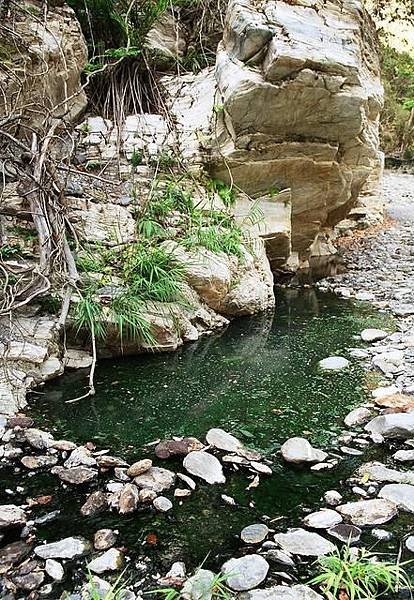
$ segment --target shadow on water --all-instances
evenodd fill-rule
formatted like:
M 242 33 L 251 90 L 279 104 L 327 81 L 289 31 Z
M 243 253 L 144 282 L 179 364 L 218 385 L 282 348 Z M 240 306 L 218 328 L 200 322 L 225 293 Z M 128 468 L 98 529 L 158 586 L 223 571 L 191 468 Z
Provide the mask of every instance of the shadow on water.
M 276 313 L 236 320 L 223 333 L 204 338 L 169 355 L 150 355 L 103 361 L 99 364 L 96 375 L 96 397 L 73 404 L 64 402 L 82 393 L 86 382 L 86 372 L 71 372 L 43 388 L 41 393 L 33 396 L 32 413 L 61 437 L 67 436 L 79 442 L 91 440 L 133 460 L 151 452 L 144 445 L 158 438 L 174 435 L 193 435 L 203 438 L 209 428 L 219 426 L 240 436 L 246 443 L 268 454 L 274 462 L 274 476 L 263 480 L 257 489 L 245 490 L 250 481 L 246 474 L 230 474 L 224 486 L 199 485 L 192 497 L 166 515 L 155 515 L 147 510 L 126 518 L 112 514 L 78 521 L 78 526 L 89 536 L 100 526 L 117 527 L 126 546 L 138 549 L 148 533 L 155 533 L 159 539 L 156 547 L 144 546 L 141 551 L 151 554 L 166 567 L 175 559 L 184 559 L 190 568 L 200 564 L 209 552 L 211 565 L 238 547 L 237 537 L 242 527 L 266 515 L 272 520 L 275 528 L 284 528 L 301 516 L 303 506 L 315 507 L 324 491 L 336 486 L 356 468 L 357 460 L 348 459 L 332 472 L 317 473 L 286 467 L 274 453 L 287 438 L 294 435 L 307 435 L 315 444 L 326 445 L 336 434 L 346 413 L 365 398 L 364 372 L 354 361 L 346 371 L 334 374 L 324 374 L 316 368 L 319 360 L 333 354 L 347 354 L 347 348 L 359 345 L 355 337 L 365 326 L 385 326 L 384 317 L 362 304 L 353 304 L 313 290 L 290 290 L 279 292 Z M 63 505 L 61 516 L 39 535 L 56 538 L 67 535 L 85 497 L 80 491 L 62 493 L 57 482 L 49 476 L 44 476 L 41 493 L 54 493 Z M 224 493 L 235 498 L 238 508 L 225 505 L 220 497 Z M 167 463 L 162 465 L 178 470 L 182 468 L 179 462 Z M 27 484 L 35 487 L 38 477 Z

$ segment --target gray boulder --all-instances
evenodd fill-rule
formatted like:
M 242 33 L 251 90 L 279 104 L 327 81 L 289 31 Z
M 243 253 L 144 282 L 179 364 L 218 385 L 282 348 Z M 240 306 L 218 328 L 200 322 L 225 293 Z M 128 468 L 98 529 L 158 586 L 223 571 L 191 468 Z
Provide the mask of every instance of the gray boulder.
M 389 521 L 397 515 L 398 511 L 397 506 L 395 503 L 385 499 L 374 499 L 370 500 L 364 500 L 348 503 L 337 507 L 337 510 L 344 518 L 349 520 L 353 524 L 359 527 L 380 525 Z
M 301 528 L 294 529 L 291 529 L 284 533 L 275 534 L 274 539 L 277 544 L 285 551 L 296 555 L 305 556 L 320 556 L 328 554 L 335 551 L 335 545 L 317 533 L 307 531 Z
M 281 447 L 281 453 L 285 461 L 296 464 L 307 463 L 314 463 L 323 462 L 328 456 L 328 454 L 320 450 L 313 448 L 306 438 L 294 437 L 287 440 Z
M 200 478 L 210 484 L 218 484 L 225 483 L 226 479 L 223 472 L 221 464 L 217 458 L 207 452 L 201 451 L 193 451 L 184 458 L 183 465 L 186 470 L 192 475 Z
M 390 501 L 397 505 L 401 510 L 414 513 L 414 485 L 402 484 L 388 484 L 381 489 L 379 493 L 379 497 Z
M 46 544 L 35 547 L 34 552 L 36 555 L 43 559 L 53 559 L 60 558 L 73 559 L 87 554 L 92 550 L 92 546 L 89 541 L 81 537 L 68 537 L 56 542 Z
M 374 418 L 365 426 L 365 430 L 372 434 L 377 434 L 381 435 L 385 438 L 390 438 L 409 439 L 414 437 L 414 412 L 409 413 L 399 413 L 383 415 Z
M 261 556 L 257 554 L 252 554 L 237 558 L 232 558 L 223 565 L 221 570 L 223 574 L 227 576 L 226 583 L 233 591 L 244 591 L 252 589 L 262 583 L 266 578 L 269 568 L 268 562 Z

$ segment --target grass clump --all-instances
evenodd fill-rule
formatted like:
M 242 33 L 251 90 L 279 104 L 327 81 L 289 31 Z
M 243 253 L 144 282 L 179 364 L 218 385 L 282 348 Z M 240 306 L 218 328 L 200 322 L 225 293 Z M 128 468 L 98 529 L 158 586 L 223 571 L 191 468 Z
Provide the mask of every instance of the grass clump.
M 319 585 L 328 600 L 337 600 L 340 591 L 345 592 L 349 600 L 372 600 L 382 597 L 387 594 L 396 592 L 403 587 L 407 587 L 411 590 L 411 581 L 404 568 L 407 562 L 401 564 L 385 561 L 377 561 L 377 555 L 362 548 L 356 557 L 352 554 L 349 546 L 345 546 L 341 550 L 337 550 L 331 555 L 320 557 L 315 564 L 319 572 L 308 584 L 313 585 Z
M 220 574 L 215 574 L 211 582 L 207 582 L 202 579 L 194 583 L 194 594 L 201 599 L 210 597 L 214 600 L 233 600 L 234 594 L 226 584 L 229 575 Z M 151 594 L 162 595 L 164 600 L 178 600 L 183 597 L 180 591 L 172 587 L 166 588 L 159 588 L 146 593 Z

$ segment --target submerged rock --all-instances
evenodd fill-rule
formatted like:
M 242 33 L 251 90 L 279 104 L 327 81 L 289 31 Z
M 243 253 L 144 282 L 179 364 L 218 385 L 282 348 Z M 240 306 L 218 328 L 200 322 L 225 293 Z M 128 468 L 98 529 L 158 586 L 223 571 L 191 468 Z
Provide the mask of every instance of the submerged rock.
M 321 510 L 310 514 L 306 516 L 303 520 L 305 526 L 316 529 L 326 529 L 337 525 L 342 522 L 342 517 L 335 510 L 327 509 L 321 509 Z
M 405 511 L 414 513 L 414 485 L 402 484 L 388 484 L 381 489 L 379 493 L 379 497 L 390 501 L 397 505 L 399 509 Z
M 257 544 L 262 542 L 267 536 L 269 532 L 269 528 L 265 524 L 259 523 L 247 526 L 242 530 L 240 536 L 243 542 L 250 544 Z
M 281 447 L 281 453 L 285 461 L 296 464 L 305 463 L 314 463 L 323 462 L 328 456 L 328 454 L 320 450 L 313 448 L 307 439 L 298 437 L 294 437 L 287 440 Z
M 169 470 L 159 467 L 151 467 L 142 474 L 134 478 L 134 482 L 139 488 L 152 490 L 157 493 L 160 493 L 172 487 L 175 481 L 175 473 Z
M 348 367 L 350 363 L 346 358 L 339 356 L 332 356 L 325 359 L 319 361 L 318 366 L 323 370 L 330 371 L 334 371 L 341 370 Z
M 341 523 L 329 528 L 327 531 L 328 534 L 332 536 L 346 544 L 357 543 L 360 539 L 362 533 L 361 529 L 353 525 Z
M 115 571 L 121 569 L 123 565 L 124 561 L 124 555 L 118 550 L 114 548 L 111 548 L 103 554 L 94 559 L 87 564 L 88 569 L 93 572 L 99 574 L 110 571 Z
M 223 473 L 221 464 L 217 458 L 207 452 L 199 451 L 195 451 L 186 456 L 183 462 L 183 466 L 190 474 L 198 477 L 210 484 L 218 484 L 225 483 L 226 479 Z
M 42 559 L 59 558 L 73 559 L 87 554 L 92 550 L 92 546 L 90 542 L 84 538 L 80 537 L 68 537 L 59 541 L 38 546 L 34 549 L 34 553 Z
M 232 590 L 239 591 L 244 591 L 252 589 L 262 583 L 266 578 L 269 568 L 268 562 L 261 556 L 257 554 L 252 554 L 237 558 L 233 558 L 223 564 L 221 570 L 223 574 L 227 576 L 226 583 Z
M 309 587 L 305 585 L 297 585 L 290 587 L 277 585 L 273 587 L 262 589 L 253 590 L 243 593 L 238 596 L 239 600 L 323 600 L 323 597 L 314 591 Z
M 28 556 L 32 549 L 32 546 L 22 541 L 17 541 L 11 543 L 4 547 L 0 549 L 0 574 L 7 572 L 11 566 L 21 562 Z
M 277 544 L 285 551 L 294 554 L 302 556 L 321 556 L 335 551 L 335 545 L 317 533 L 313 532 L 310 532 L 300 528 L 291 529 L 284 533 L 275 534 L 274 539 Z
M 364 500 L 348 503 L 337 507 L 337 511 L 345 518 L 350 520 L 355 525 L 360 527 L 369 526 L 380 525 L 389 521 L 397 515 L 398 511 L 395 503 L 384 499 L 374 499 L 370 500 Z
M 0 505 L 0 529 L 5 529 L 11 527 L 25 526 L 27 519 L 24 510 L 17 506 L 12 504 L 7 505 Z

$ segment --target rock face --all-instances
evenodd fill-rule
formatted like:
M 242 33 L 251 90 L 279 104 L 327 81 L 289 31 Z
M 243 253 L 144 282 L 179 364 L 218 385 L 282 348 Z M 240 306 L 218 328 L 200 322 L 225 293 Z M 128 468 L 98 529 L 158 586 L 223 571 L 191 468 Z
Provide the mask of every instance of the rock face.
M 258 5 L 248 0 L 231 0 L 228 6 L 224 36 L 216 60 L 216 79 L 223 106 L 222 127 L 218 136 L 222 158 L 217 156 L 214 172 L 218 178 L 228 181 L 230 176 L 239 187 L 253 197 L 268 197 L 272 187 L 291 189 L 292 249 L 302 255 L 306 253 L 319 232 L 340 220 L 354 204 L 370 173 L 376 169 L 381 160 L 378 150 L 378 118 L 382 102 L 382 92 L 375 46 L 374 26 L 362 7 L 362 2 L 331 0 L 323 3 L 285 2 L 268 2 Z

